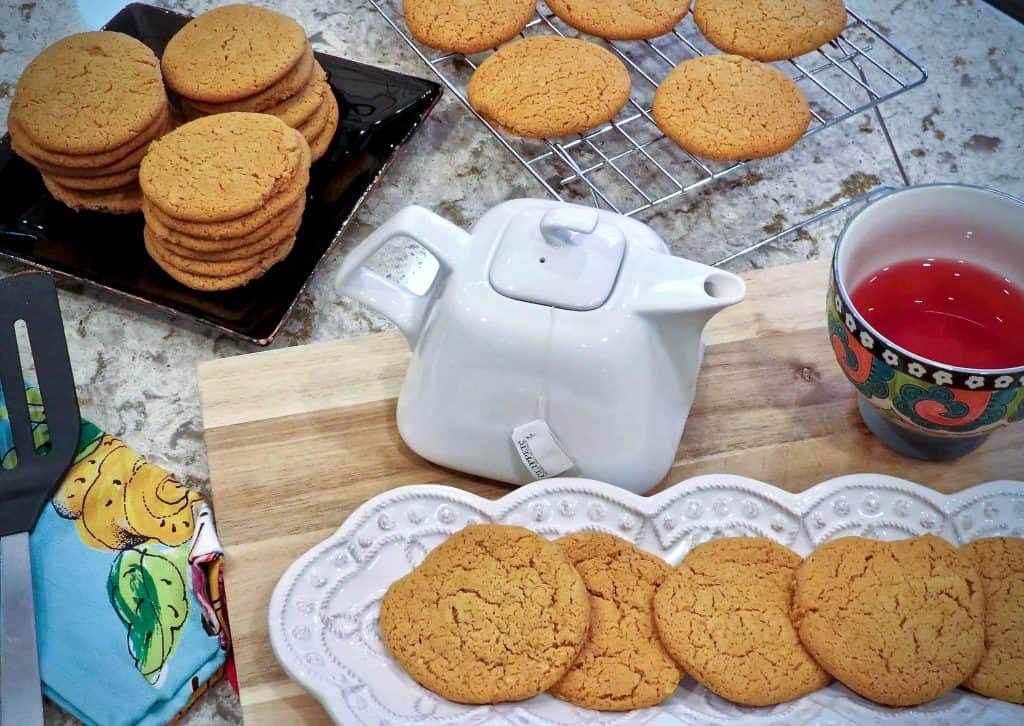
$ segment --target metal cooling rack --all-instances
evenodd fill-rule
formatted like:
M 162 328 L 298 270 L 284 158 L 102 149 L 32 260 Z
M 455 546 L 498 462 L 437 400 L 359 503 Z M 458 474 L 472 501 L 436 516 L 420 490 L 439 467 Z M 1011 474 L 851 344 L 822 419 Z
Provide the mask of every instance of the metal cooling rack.
M 584 36 L 609 48 L 628 66 L 634 83 L 630 99 L 615 120 L 596 129 L 570 137 L 543 141 L 515 138 L 492 125 L 469 104 L 465 91 L 472 73 L 491 52 L 467 56 L 456 53 L 440 53 L 417 42 L 407 33 L 398 0 L 367 0 L 441 80 L 553 197 L 564 201 L 589 202 L 631 217 L 698 189 L 748 166 L 748 162 L 720 164 L 698 158 L 679 148 L 656 127 L 650 111 L 657 85 L 679 63 L 693 57 L 720 52 L 705 41 L 688 16 L 670 33 L 648 41 L 604 41 Z M 837 39 L 800 58 L 773 64 L 796 81 L 810 101 L 811 121 L 805 137 L 872 109 L 904 184 L 910 182 L 878 106 L 927 80 L 927 70 L 858 13 L 847 7 L 849 23 Z M 856 204 L 863 197 L 845 200 L 713 263 L 722 265 Z M 581 35 L 539 3 L 537 15 L 520 35 L 552 34 L 574 37 Z

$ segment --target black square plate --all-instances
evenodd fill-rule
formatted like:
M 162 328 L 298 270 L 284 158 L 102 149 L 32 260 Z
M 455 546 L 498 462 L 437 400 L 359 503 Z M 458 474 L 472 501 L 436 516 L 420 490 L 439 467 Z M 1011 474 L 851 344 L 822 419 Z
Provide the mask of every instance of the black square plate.
M 271 343 L 320 261 L 330 253 L 360 206 L 440 98 L 442 91 L 436 83 L 318 53 L 315 57 L 325 69 L 341 110 L 339 129 L 326 155 L 313 165 L 305 213 L 293 252 L 263 277 L 237 290 L 207 294 L 186 288 L 165 274 L 146 254 L 142 238 L 144 222 L 141 214 L 117 215 L 72 211 L 53 199 L 45 189 L 37 171 L 12 152 L 7 134 L 0 141 L 0 255 L 113 292 L 214 327 L 262 346 Z M 144 4 L 131 4 L 118 13 L 103 29 L 122 32 L 144 41 L 159 57 L 169 39 L 191 18 Z

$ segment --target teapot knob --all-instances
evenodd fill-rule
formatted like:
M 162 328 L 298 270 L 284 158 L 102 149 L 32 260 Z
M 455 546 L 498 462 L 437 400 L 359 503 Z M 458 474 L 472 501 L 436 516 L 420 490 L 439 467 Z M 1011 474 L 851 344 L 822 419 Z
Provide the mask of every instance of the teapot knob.
M 542 235 L 548 244 L 555 246 L 573 245 L 578 243 L 577 235 L 590 235 L 597 229 L 599 218 L 599 212 L 594 209 L 587 209 L 574 206 L 553 209 L 545 214 L 541 220 L 540 227 Z

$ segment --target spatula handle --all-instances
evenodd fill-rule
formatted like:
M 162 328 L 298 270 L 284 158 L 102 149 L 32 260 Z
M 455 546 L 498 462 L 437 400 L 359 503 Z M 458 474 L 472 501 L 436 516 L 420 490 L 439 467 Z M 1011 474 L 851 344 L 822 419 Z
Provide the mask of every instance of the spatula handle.
M 43 726 L 42 702 L 31 569 L 29 533 L 25 532 L 0 538 L 0 725 Z

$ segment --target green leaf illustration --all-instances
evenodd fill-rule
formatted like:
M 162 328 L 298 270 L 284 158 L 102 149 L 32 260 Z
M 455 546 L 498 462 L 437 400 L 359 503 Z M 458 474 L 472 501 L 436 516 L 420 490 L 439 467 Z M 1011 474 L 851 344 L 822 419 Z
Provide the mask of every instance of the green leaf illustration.
M 156 682 L 163 667 L 176 647 L 180 631 L 187 619 L 189 607 L 185 576 L 172 559 L 144 548 L 124 550 L 115 560 L 108 579 L 108 591 L 111 602 L 120 619 L 128 626 L 128 650 L 141 674 L 151 682 Z

